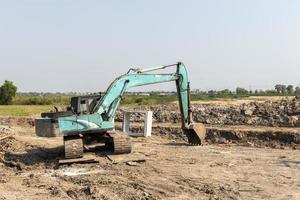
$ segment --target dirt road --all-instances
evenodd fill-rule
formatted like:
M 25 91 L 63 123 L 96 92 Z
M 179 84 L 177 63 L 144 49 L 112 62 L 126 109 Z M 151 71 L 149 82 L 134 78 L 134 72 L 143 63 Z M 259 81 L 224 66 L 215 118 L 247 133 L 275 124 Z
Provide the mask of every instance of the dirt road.
M 93 164 L 62 166 L 58 167 L 56 158 L 62 154 L 62 141 L 58 138 L 48 140 L 35 137 L 33 128 L 16 126 L 12 128 L 13 136 L 0 141 L 0 183 L 0 199 L 59 199 L 290 199 L 300 199 L 300 151 L 289 148 L 283 149 L 244 147 L 231 144 L 201 146 L 197 147 L 189 146 L 158 136 L 145 139 L 134 139 L 134 153 L 128 156 L 114 157 L 109 158 L 100 154 L 95 157 L 100 162 Z M 131 160 L 145 160 L 145 162 L 127 162 Z

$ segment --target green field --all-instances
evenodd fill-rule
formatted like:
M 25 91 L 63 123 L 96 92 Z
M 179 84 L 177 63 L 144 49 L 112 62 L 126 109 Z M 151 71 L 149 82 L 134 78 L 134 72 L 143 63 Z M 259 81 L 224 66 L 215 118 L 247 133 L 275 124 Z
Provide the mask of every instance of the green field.
M 40 115 L 41 112 L 44 112 L 49 111 L 53 109 L 53 106 L 51 105 L 1 105 L 0 108 L 0 116 L 17 116 L 24 117 L 35 116 Z

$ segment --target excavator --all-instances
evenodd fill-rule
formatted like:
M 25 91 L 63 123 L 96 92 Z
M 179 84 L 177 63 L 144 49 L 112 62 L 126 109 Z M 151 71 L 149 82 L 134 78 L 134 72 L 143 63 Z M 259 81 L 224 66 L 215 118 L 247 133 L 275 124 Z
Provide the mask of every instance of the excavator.
M 136 69 L 132 68 L 125 74 L 119 77 L 113 81 L 104 94 L 88 97 L 84 96 L 71 98 L 71 105 L 66 113 L 61 114 L 56 117 L 53 115 L 42 114 L 43 119 L 49 119 L 50 123 L 56 123 L 63 137 L 65 154 L 65 159 L 78 159 L 83 157 L 85 150 L 89 150 L 104 146 L 107 150 L 111 151 L 115 154 L 121 154 L 130 153 L 132 149 L 130 137 L 120 131 L 115 131 L 114 118 L 119 107 L 124 94 L 129 88 L 174 81 L 176 84 L 181 115 L 181 125 L 183 133 L 185 134 L 190 145 L 201 145 L 204 141 L 206 132 L 203 124 L 192 122 L 192 112 L 190 102 L 190 85 L 187 70 L 183 63 L 179 62 L 175 64 L 154 67 L 146 69 Z M 174 73 L 157 73 L 168 68 L 175 68 Z M 41 130 L 40 126 L 35 130 Z M 39 126 L 40 122 L 35 124 Z

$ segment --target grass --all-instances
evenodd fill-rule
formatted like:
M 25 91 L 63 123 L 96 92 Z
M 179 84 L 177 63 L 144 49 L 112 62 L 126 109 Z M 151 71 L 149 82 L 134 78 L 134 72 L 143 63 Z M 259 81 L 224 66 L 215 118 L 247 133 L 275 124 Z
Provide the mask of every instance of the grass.
M 122 105 L 130 106 L 139 105 L 146 105 L 165 104 L 170 103 L 178 101 L 178 97 L 177 95 L 165 96 L 156 95 L 150 96 L 142 96 L 136 95 L 138 96 L 124 96 L 122 101 Z M 249 96 L 239 96 L 235 95 L 223 96 L 212 96 L 214 97 L 207 95 L 191 95 L 191 101 L 205 101 L 203 102 L 210 101 L 223 101 L 228 100 L 228 101 L 232 100 L 236 100 L 245 98 L 249 98 Z
M 59 105 L 65 105 L 69 104 L 71 96 L 56 95 L 52 95 L 50 96 L 16 96 L 13 100 L 12 104 L 17 105 L 50 105 L 54 104 Z
M 124 96 L 121 103 L 123 104 L 121 105 L 148 105 L 163 104 L 172 102 L 177 100 L 178 97 L 174 95 L 175 96 L 157 96 L 159 95 L 153 96 L 142 96 L 136 95 L 138 96 Z
M 10 116 L 23 117 L 38 116 L 42 112 L 50 111 L 54 107 L 51 105 L 1 105 L 0 108 L 0 116 Z

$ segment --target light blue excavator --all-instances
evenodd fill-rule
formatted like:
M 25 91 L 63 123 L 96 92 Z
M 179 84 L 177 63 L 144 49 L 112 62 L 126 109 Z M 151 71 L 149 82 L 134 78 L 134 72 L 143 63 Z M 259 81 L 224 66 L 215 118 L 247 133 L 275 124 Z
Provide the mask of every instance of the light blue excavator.
M 130 139 L 125 133 L 115 130 L 114 118 L 121 102 L 122 97 L 129 88 L 172 81 L 176 82 L 179 103 L 179 107 L 181 112 L 181 120 L 183 133 L 187 136 L 189 144 L 194 145 L 201 145 L 205 137 L 205 127 L 199 123 L 193 123 L 192 118 L 192 113 L 190 103 L 190 88 L 187 70 L 184 64 L 180 62 L 172 65 L 155 67 L 147 69 L 131 69 L 125 74 L 119 77 L 111 83 L 104 95 L 95 97 L 94 96 L 88 101 L 82 97 L 72 98 L 71 102 L 76 102 L 70 109 L 72 114 L 65 116 L 56 117 L 60 131 L 63 135 L 65 154 L 65 159 L 74 159 L 83 157 L 84 150 L 89 150 L 100 146 L 105 147 L 116 154 L 131 153 L 131 143 Z M 174 73 L 158 73 L 165 69 L 174 67 Z

